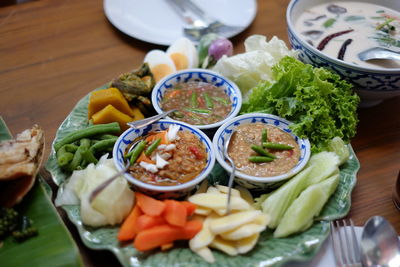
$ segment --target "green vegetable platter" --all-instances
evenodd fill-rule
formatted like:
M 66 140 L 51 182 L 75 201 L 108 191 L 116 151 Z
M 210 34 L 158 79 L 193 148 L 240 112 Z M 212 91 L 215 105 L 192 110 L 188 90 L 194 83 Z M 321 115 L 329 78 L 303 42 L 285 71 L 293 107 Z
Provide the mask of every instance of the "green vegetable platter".
M 15 208 L 19 213 L 28 216 L 33 222 L 33 226 L 38 229 L 38 235 L 29 239 L 22 243 L 17 243 L 10 237 L 6 238 L 0 246 L 0 266 L 83 266 L 78 249 L 71 235 L 63 223 L 51 201 L 51 190 L 48 184 L 39 176 L 35 184 L 31 190 Z M 3 119 L 0 116 L 0 140 L 6 140 L 12 137 Z
M 262 233 L 255 248 L 246 254 L 232 257 L 218 251 L 213 250 L 216 261 L 214 265 L 221 266 L 279 266 L 287 262 L 295 260 L 304 261 L 310 260 L 318 251 L 329 234 L 329 220 L 340 218 L 348 213 L 351 203 L 351 193 L 356 183 L 356 175 L 359 168 L 359 162 L 353 150 L 349 144 L 350 158 L 340 169 L 340 182 L 336 191 L 325 206 L 319 217 L 309 229 L 302 233 L 279 239 L 272 237 L 272 232 L 267 230 Z M 144 253 L 136 251 L 131 244 L 122 246 L 117 239 L 118 227 L 106 227 L 94 228 L 83 225 L 80 215 L 79 205 L 65 205 L 61 207 L 67 212 L 69 218 L 76 226 L 85 245 L 93 249 L 103 249 L 112 251 L 123 266 L 206 266 L 210 265 L 190 250 L 186 244 L 179 245 L 168 251 L 155 251 Z M 87 115 L 87 107 L 89 99 L 89 94 L 79 101 L 58 129 L 54 142 L 58 141 L 71 132 L 88 126 Z M 58 166 L 54 149 L 46 164 L 47 169 L 52 175 L 54 182 L 60 186 L 59 193 L 63 190 L 62 185 L 68 177 Z M 221 166 L 217 164 L 208 178 L 210 183 L 216 183 L 225 184 L 228 176 Z

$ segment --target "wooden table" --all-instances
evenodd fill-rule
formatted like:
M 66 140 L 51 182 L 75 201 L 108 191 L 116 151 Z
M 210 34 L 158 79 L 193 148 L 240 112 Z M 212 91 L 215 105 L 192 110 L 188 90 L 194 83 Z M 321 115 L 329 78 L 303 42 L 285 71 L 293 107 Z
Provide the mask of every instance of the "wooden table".
M 0 114 L 5 120 L 11 131 L 15 134 L 37 123 L 46 131 L 46 156 L 48 156 L 53 138 L 59 125 L 72 109 L 77 101 L 95 88 L 106 83 L 116 76 L 139 66 L 148 50 L 162 47 L 137 40 L 122 34 L 109 23 L 104 15 L 101 0 L 75 0 L 61 1 L 42 0 L 0 8 Z M 400 215 L 392 203 L 392 192 L 400 167 L 400 98 L 396 97 L 372 108 L 359 110 L 359 123 L 357 135 L 351 142 L 361 164 L 357 185 L 352 194 L 352 206 L 349 215 L 354 220 L 356 225 L 362 225 L 370 216 L 381 215 L 387 218 L 400 234 Z M 242 52 L 244 39 L 251 34 L 262 34 L 270 38 L 275 35 L 287 42 L 285 13 L 288 0 L 272 1 L 259 0 L 257 17 L 250 27 L 232 40 L 235 46 L 235 53 Z M 59 210 L 78 244 L 87 266 L 119 266 L 116 259 L 109 251 L 94 251 L 86 248 L 82 243 L 74 226 L 65 218 L 65 214 Z

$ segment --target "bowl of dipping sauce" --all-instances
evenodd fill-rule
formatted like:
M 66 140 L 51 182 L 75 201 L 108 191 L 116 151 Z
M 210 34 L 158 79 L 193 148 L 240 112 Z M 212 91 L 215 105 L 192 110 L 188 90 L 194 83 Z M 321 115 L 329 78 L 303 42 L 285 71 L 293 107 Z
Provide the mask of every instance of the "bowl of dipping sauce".
M 200 129 L 211 129 L 219 127 L 227 120 L 234 117 L 239 113 L 242 103 L 242 96 L 240 90 L 235 83 L 215 72 L 203 69 L 186 69 L 167 76 L 157 83 L 152 92 L 152 103 L 155 109 L 159 114 L 172 109 L 178 109 L 168 117 L 174 120 L 182 121 L 195 126 Z
M 236 167 L 235 180 L 237 183 L 249 189 L 273 189 L 277 187 L 304 168 L 310 157 L 311 151 L 309 140 L 300 138 L 293 134 L 289 127 L 292 123 L 284 119 L 274 115 L 262 113 L 248 113 L 229 120 L 220 127 L 215 134 L 213 140 L 213 145 L 217 161 L 230 174 L 232 171 L 230 164 L 225 160 L 224 153 L 226 141 L 230 138 L 228 149 L 228 154 L 234 162 Z
M 135 189 L 158 198 L 179 198 L 184 196 L 194 189 L 197 184 L 204 180 L 211 171 L 215 163 L 215 155 L 213 151 L 211 140 L 200 130 L 186 123 L 168 120 L 160 120 L 146 127 L 138 129 L 131 128 L 127 130 L 119 137 L 114 146 L 113 153 L 113 157 L 114 163 L 119 171 L 123 170 L 128 159 L 133 162 L 124 176 L 132 185 Z M 135 145 L 131 153 L 129 153 L 131 145 Z
M 383 1 L 379 2 L 367 0 L 345 1 L 301 0 L 292 0 L 288 6 L 286 16 L 288 27 L 289 40 L 293 48 L 299 51 L 299 59 L 314 66 L 327 68 L 337 73 L 353 84 L 355 90 L 361 98 L 361 106 L 367 107 L 378 104 L 385 99 L 400 95 L 400 61 L 386 59 L 363 61 L 358 57 L 358 53 L 374 47 L 381 47 L 400 52 L 400 6 L 398 1 Z

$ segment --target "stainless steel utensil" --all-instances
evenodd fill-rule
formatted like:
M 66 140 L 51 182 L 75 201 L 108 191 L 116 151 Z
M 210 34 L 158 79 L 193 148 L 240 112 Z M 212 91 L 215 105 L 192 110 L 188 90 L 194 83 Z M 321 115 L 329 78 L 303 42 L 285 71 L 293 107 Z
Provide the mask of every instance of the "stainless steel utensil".
M 126 161 L 125 165 L 123 169 L 100 184 L 90 193 L 89 198 L 89 203 L 92 203 L 95 198 L 109 185 L 116 179 L 125 173 L 129 168 L 131 164 L 130 165 L 129 157 Z M 133 149 L 140 141 L 144 139 L 145 138 L 138 138 L 131 146 L 129 149 L 128 153 L 133 150 Z
M 346 220 L 338 221 L 331 221 L 331 238 L 334 251 L 335 259 L 337 266 L 350 267 L 362 267 L 361 263 L 360 250 L 358 245 L 358 241 L 355 233 L 353 221 L 350 219 L 348 224 Z
M 231 191 L 235 175 L 235 170 L 236 170 L 234 162 L 231 158 L 228 153 L 228 148 L 232 135 L 233 137 L 234 132 L 234 130 L 226 141 L 224 147 L 224 157 L 229 161 L 231 165 L 232 171 L 229 178 L 228 185 L 227 205 L 226 210 L 226 214 L 228 214 L 230 213 L 230 209 Z
M 361 239 L 362 262 L 364 266 L 387 266 L 389 267 L 400 266 L 400 245 L 398 235 L 394 229 L 388 221 L 384 218 L 380 216 L 374 216 L 367 221 L 364 226 Z
M 199 41 L 204 34 L 211 33 L 215 33 L 221 35 L 225 37 L 230 37 L 244 30 L 245 27 L 239 26 L 227 25 L 210 16 L 199 7 L 191 0 L 167 0 L 174 9 L 182 18 L 186 24 L 183 29 L 185 36 L 195 42 Z
M 127 123 L 128 126 L 134 129 L 136 129 L 144 127 L 153 123 L 156 121 L 160 120 L 160 119 L 165 117 L 171 113 L 172 113 L 178 110 L 177 109 L 173 109 L 157 115 L 144 119 Z
M 371 48 L 359 53 L 358 56 L 361 60 L 365 61 L 375 59 L 383 59 L 400 60 L 400 53 L 385 48 L 377 47 L 373 47 L 375 48 Z

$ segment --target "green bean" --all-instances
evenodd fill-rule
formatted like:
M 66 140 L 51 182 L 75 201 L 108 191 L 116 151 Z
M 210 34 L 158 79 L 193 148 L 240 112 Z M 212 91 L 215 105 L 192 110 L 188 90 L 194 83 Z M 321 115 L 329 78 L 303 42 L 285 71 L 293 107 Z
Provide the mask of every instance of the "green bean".
M 254 163 L 258 163 L 269 162 L 273 161 L 274 159 L 269 157 L 263 156 L 251 156 L 247 159 L 250 161 Z
M 206 93 L 204 93 L 204 97 L 207 108 L 213 109 L 212 108 L 214 107 L 211 97 Z
M 65 166 L 73 159 L 74 155 L 73 153 L 69 152 L 66 151 L 66 149 L 65 145 L 59 149 L 56 154 L 57 162 L 60 167 L 64 167 Z
M 90 145 L 90 140 L 86 138 L 84 138 L 80 140 L 80 145 L 75 153 L 73 158 L 71 162 L 67 165 L 68 170 L 73 171 L 77 169 L 82 163 L 83 159 L 82 152 L 84 152 L 84 150 L 89 149 Z
M 201 113 L 207 114 L 211 113 L 211 111 L 206 109 L 196 108 L 186 108 L 186 110 L 190 112 Z
M 119 134 L 121 131 L 119 124 L 117 122 L 113 122 L 113 123 L 93 125 L 83 129 L 75 131 L 67 135 L 59 141 L 53 145 L 55 150 L 56 151 L 66 144 L 72 143 L 80 139 L 97 135 L 102 134 Z
M 277 157 L 276 156 L 270 153 L 265 150 L 260 146 L 254 145 L 253 146 L 252 144 L 251 149 L 254 151 L 263 156 L 265 156 L 273 159 Z
M 113 139 L 107 139 L 99 141 L 90 147 L 90 149 L 92 153 L 96 153 L 102 151 L 107 150 L 107 148 L 113 147 L 117 139 L 116 137 Z
M 265 142 L 263 143 L 263 147 L 272 149 L 281 150 L 289 150 L 293 149 L 293 147 L 289 145 L 277 143 Z
M 117 139 L 118 137 L 114 135 L 108 134 L 104 134 L 97 137 L 97 138 L 101 140 L 113 139 Z
M 261 139 L 262 143 L 267 142 L 267 130 L 265 127 L 262 131 L 262 141 Z
M 145 147 L 147 143 L 145 140 L 143 140 L 137 144 L 135 148 L 126 155 L 127 159 L 129 156 L 130 160 L 130 164 L 134 164 L 139 156 L 141 154 Z
M 146 156 L 150 156 L 153 151 L 157 148 L 161 141 L 161 138 L 159 138 L 154 141 L 153 142 L 146 150 L 145 153 Z
M 65 145 L 64 146 L 66 151 L 68 152 L 75 153 L 77 151 L 78 147 L 77 145 L 71 144 L 67 144 Z
M 90 149 L 84 148 L 86 149 L 82 149 L 81 154 L 83 158 L 83 160 L 87 162 L 88 163 L 93 163 L 97 164 L 98 162 L 97 158 L 94 156 Z
M 190 101 L 190 105 L 192 108 L 196 108 L 198 105 L 197 96 L 196 92 L 193 92 L 191 95 Z
M 183 118 L 184 116 L 184 114 L 182 112 L 176 111 L 172 113 L 174 114 L 173 115 L 177 118 Z
M 229 103 L 229 101 L 228 100 L 221 97 L 214 97 L 216 96 L 212 97 L 212 99 L 223 104 L 224 105 L 228 105 Z

